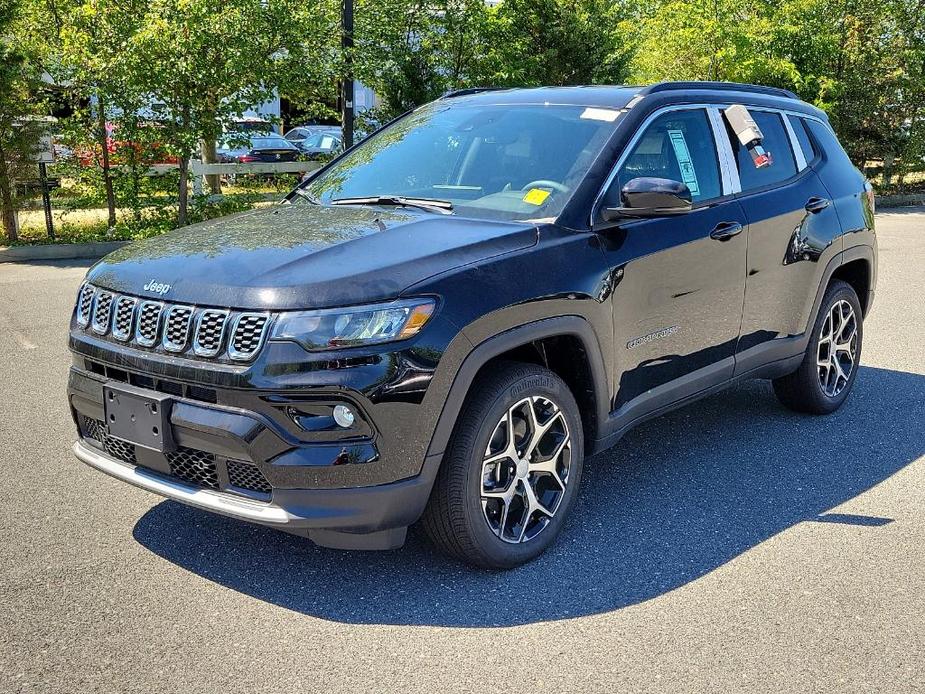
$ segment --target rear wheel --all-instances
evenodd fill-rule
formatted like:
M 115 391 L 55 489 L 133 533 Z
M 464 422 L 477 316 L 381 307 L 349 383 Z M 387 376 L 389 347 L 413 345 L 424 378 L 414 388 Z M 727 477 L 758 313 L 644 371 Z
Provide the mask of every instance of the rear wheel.
M 457 423 L 422 521 L 425 532 L 440 549 L 466 562 L 483 568 L 511 568 L 534 559 L 554 542 L 576 498 L 583 460 L 583 433 L 577 405 L 566 384 L 555 373 L 536 365 L 506 362 L 478 378 Z
M 828 414 L 838 409 L 847 397 L 855 380 L 860 359 L 863 333 L 863 315 L 858 298 L 853 288 L 845 282 L 835 280 L 826 292 L 800 367 L 793 373 L 773 381 L 775 392 L 780 401 L 790 409 L 817 414 Z

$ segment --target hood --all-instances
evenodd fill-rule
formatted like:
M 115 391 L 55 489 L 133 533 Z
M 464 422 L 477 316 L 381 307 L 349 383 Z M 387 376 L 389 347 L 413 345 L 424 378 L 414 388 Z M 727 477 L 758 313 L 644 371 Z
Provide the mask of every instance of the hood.
M 533 245 L 537 239 L 537 230 L 532 224 L 476 220 L 407 209 L 335 206 L 325 207 L 300 202 L 247 212 L 194 225 L 123 247 L 97 263 L 87 275 L 93 284 L 122 293 L 174 302 L 247 309 L 299 309 L 332 307 L 396 298 L 407 287 L 447 270 Z

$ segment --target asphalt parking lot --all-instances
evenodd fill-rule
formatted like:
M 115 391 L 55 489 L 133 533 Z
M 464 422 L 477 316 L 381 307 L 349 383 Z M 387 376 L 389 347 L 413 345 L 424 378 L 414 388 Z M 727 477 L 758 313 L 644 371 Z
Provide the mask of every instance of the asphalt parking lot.
M 766 382 L 749 383 L 648 423 L 587 465 L 579 506 L 557 548 L 529 566 L 506 573 L 476 573 L 436 554 L 415 534 L 399 552 L 364 554 L 319 549 L 298 538 L 193 510 L 117 482 L 78 463 L 69 450 L 75 434 L 65 405 L 67 319 L 87 261 L 0 266 L 0 564 L 0 692 L 421 692 L 808 691 L 907 692 L 925 687 L 925 209 L 879 214 L 880 280 L 874 310 L 865 327 L 863 365 L 853 393 L 841 411 L 825 419 L 796 415 L 780 407 Z

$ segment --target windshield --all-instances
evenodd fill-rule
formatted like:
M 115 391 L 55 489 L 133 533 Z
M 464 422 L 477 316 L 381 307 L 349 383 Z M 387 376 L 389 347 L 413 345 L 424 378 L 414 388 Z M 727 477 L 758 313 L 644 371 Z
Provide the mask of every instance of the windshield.
M 452 202 L 455 214 L 490 219 L 521 219 L 557 216 L 615 127 L 616 111 L 557 105 L 452 105 L 444 101 L 426 106 L 371 137 L 315 179 L 305 188 L 310 197 L 325 204 L 339 199 L 384 196 L 436 199 Z

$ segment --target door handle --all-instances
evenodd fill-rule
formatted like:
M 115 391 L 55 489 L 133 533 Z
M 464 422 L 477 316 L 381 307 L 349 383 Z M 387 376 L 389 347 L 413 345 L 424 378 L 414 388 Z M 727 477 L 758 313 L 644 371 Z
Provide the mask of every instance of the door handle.
M 726 241 L 742 232 L 743 228 L 742 224 L 738 222 L 723 222 L 716 225 L 710 234 L 710 237 L 715 240 Z
M 806 211 L 813 214 L 819 213 L 830 205 L 830 200 L 820 197 L 814 196 L 808 200 L 805 206 Z

